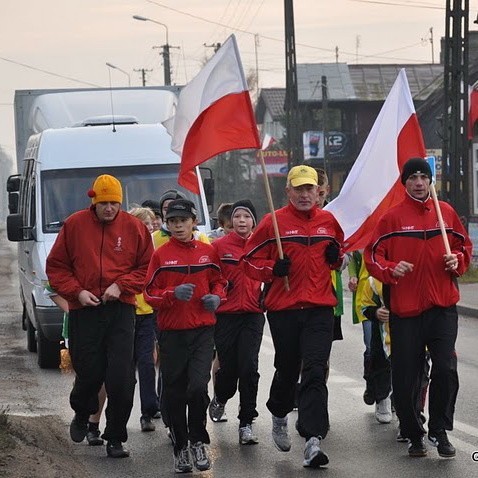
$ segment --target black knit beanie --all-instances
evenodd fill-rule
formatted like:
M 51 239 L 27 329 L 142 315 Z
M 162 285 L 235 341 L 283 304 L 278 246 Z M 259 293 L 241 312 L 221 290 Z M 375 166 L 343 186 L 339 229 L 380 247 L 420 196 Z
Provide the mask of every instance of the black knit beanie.
M 401 180 L 402 184 L 405 184 L 408 178 L 412 175 L 417 173 L 424 174 L 432 181 L 432 174 L 430 166 L 427 161 L 422 158 L 411 158 L 404 164 L 401 176 Z
M 257 224 L 257 216 L 255 208 L 251 201 L 248 199 L 243 199 L 245 200 L 240 200 L 235 202 L 232 206 L 231 219 L 236 209 L 244 209 L 250 213 L 253 219 L 253 223 L 255 227 Z

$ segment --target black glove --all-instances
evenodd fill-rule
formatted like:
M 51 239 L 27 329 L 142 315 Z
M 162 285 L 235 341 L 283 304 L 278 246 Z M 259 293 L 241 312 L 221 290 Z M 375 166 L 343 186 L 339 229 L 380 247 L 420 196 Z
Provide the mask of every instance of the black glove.
M 288 275 L 291 264 L 291 262 L 290 258 L 286 255 L 285 254 L 283 259 L 277 259 L 273 267 L 273 275 L 277 276 L 278 277 L 284 277 Z
M 338 244 L 334 242 L 328 242 L 330 243 L 326 246 L 325 253 L 326 262 L 331 265 L 335 264 L 339 259 L 340 253 L 340 248 Z

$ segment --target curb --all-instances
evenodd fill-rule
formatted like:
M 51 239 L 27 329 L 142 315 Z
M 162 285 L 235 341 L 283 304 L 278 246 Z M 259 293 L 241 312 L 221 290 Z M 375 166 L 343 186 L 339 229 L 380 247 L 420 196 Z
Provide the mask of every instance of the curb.
M 463 315 L 474 318 L 478 318 L 478 310 L 477 308 L 467 304 L 459 303 L 457 305 L 457 311 L 459 315 Z

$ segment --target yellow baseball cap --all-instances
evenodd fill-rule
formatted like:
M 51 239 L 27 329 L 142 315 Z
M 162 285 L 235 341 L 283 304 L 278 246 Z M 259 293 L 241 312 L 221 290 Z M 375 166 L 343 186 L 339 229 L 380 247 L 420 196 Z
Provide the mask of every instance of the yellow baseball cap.
M 287 182 L 291 184 L 294 187 L 305 185 L 305 184 L 318 185 L 318 177 L 317 173 L 315 169 L 309 166 L 303 165 L 299 165 L 301 166 L 296 166 L 290 169 L 287 178 Z

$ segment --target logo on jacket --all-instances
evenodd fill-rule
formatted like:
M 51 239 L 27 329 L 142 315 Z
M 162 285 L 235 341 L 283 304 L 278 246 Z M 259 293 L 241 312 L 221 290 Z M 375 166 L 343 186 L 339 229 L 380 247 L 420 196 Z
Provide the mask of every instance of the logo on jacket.
M 319 227 L 317 230 L 317 234 L 320 235 L 328 235 L 328 233 L 327 229 L 323 227 Z
M 223 258 L 233 258 L 233 254 L 231 253 L 225 253 L 223 256 Z
M 413 225 L 409 226 L 401 226 L 401 229 L 406 231 L 407 230 L 414 230 L 415 228 L 415 226 Z
M 120 252 L 123 250 L 122 247 L 122 239 L 120 235 L 117 239 L 116 245 L 114 249 L 115 251 Z
M 168 260 L 170 261 L 165 261 L 165 265 L 177 265 L 178 263 L 178 261 L 176 260 Z
M 296 235 L 300 232 L 297 230 L 288 230 L 290 231 L 285 231 L 285 235 Z
M 205 255 L 200 257 L 198 262 L 200 263 L 198 264 L 202 264 L 210 262 L 210 259 L 208 255 Z

